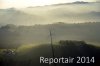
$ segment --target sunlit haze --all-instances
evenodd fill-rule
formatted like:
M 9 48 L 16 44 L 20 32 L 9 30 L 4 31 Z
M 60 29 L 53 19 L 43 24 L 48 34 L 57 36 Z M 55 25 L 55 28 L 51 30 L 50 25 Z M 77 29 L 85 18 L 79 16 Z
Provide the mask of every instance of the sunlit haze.
M 41 6 L 54 4 L 61 3 L 66 3 L 71 2 L 80 1 L 93 2 L 97 0 L 0 0 L 0 8 L 13 8 L 11 7 L 18 8 L 23 8 L 31 6 Z

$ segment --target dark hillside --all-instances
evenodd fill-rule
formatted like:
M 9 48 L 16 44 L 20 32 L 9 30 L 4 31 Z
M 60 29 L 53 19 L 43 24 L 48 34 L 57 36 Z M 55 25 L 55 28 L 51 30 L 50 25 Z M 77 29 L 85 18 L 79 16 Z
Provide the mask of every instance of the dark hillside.
M 63 57 L 67 58 L 68 57 L 73 57 L 75 58 L 79 56 L 80 57 L 87 57 L 91 58 L 93 57 L 95 58 L 95 62 L 94 63 L 90 62 L 92 63 L 83 63 L 77 64 L 75 63 L 77 59 L 74 60 L 74 63 L 65 64 L 59 63 L 61 64 L 55 64 L 58 66 L 97 66 L 98 63 L 100 65 L 99 61 L 100 59 L 100 48 L 98 47 L 94 47 L 96 46 L 89 45 L 86 43 L 82 41 L 72 41 L 66 40 L 68 41 L 61 41 L 58 43 L 53 45 L 54 49 L 54 54 L 55 58 L 59 58 Z M 0 61 L 1 64 L 2 62 L 3 66 L 49 66 L 48 62 L 47 64 L 40 63 L 40 57 L 43 56 L 41 57 L 51 58 L 52 56 L 51 45 L 49 44 L 44 44 L 39 46 L 38 46 L 28 49 L 24 50 L 18 49 L 17 55 L 16 53 L 15 56 L 11 57 L 13 56 L 9 56 L 9 57 L 8 59 L 5 57 L 8 55 L 2 56 L 2 59 Z M 53 66 L 53 65 L 54 64 L 50 65 Z M 5 60 L 3 59 L 7 59 L 6 60 Z M 9 61 L 5 61 L 7 60 L 8 60 Z

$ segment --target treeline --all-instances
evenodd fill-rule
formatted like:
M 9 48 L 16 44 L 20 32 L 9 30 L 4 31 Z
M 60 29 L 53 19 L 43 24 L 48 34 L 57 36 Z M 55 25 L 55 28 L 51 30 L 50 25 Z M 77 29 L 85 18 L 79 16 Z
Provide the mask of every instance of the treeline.
M 60 22 L 58 23 L 50 24 L 46 25 L 42 25 L 26 26 L 18 26 L 10 24 L 6 25 L 7 26 L 2 26 L 0 29 L 0 48 L 15 48 L 21 45 L 26 44 L 40 44 L 50 42 L 49 30 L 50 28 L 53 35 L 53 41 L 56 42 L 60 41 L 61 40 L 82 40 L 88 42 L 90 42 L 96 45 L 99 45 L 100 41 L 99 38 L 100 40 L 100 35 L 99 37 L 100 32 L 99 27 L 100 29 L 100 22 L 89 23 L 69 24 L 68 24 Z

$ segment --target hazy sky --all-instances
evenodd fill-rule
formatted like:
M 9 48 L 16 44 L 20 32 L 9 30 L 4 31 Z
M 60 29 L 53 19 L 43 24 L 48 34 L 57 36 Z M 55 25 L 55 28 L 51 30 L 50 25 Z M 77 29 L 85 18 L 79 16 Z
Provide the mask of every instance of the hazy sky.
M 18 8 L 22 8 L 32 6 L 40 6 L 53 4 L 62 3 L 70 2 L 79 1 L 84 1 L 93 2 L 98 0 L 0 0 L 0 8 L 9 8 L 13 7 Z

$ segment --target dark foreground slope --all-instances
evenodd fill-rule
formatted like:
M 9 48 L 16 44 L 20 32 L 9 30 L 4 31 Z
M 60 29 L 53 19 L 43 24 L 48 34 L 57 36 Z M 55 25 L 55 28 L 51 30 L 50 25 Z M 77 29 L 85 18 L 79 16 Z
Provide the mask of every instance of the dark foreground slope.
M 96 46 L 89 45 L 82 41 L 61 41 L 53 45 L 54 56 L 55 58 L 68 57 L 73 57 L 75 58 L 79 56 L 80 57 L 84 57 L 82 56 L 87 57 L 89 57 L 91 59 L 93 57 L 95 58 L 95 62 L 93 64 L 92 62 L 90 63 L 84 64 L 86 63 L 81 63 L 77 64 L 75 63 L 77 59 L 74 59 L 76 60 L 72 63 L 66 64 L 59 63 L 61 64 L 56 64 L 56 66 L 98 66 L 100 65 L 99 61 L 100 61 L 100 48 L 98 47 L 94 47 Z M 40 59 L 41 55 L 43 57 L 49 58 L 53 58 L 52 57 L 51 45 L 49 44 L 44 44 L 42 45 L 41 45 L 33 47 L 26 49 L 24 47 L 24 50 L 17 49 L 17 51 L 12 53 L 8 55 L 9 51 L 8 53 L 2 52 L 0 56 L 0 64 L 1 64 L 0 66 L 54 66 L 52 63 L 51 65 L 47 63 L 46 64 L 40 63 Z M 98 63 L 99 65 L 97 65 Z

